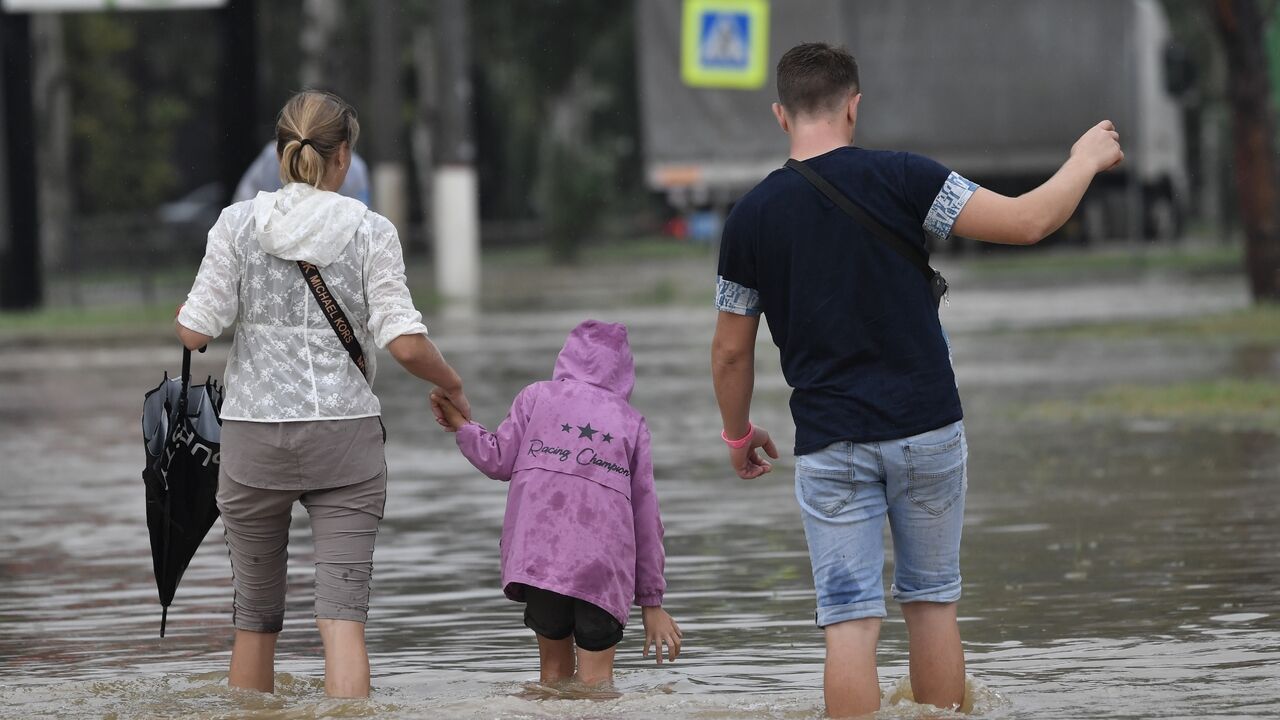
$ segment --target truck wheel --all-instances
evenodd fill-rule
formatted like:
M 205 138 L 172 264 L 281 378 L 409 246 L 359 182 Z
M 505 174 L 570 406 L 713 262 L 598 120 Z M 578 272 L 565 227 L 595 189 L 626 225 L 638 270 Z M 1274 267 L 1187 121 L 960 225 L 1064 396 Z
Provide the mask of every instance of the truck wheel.
M 1144 234 L 1150 241 L 1173 241 L 1177 239 L 1181 229 L 1181 220 L 1178 207 L 1171 194 L 1167 189 L 1161 188 L 1150 197 L 1146 204 L 1146 225 Z
M 1079 234 L 1081 246 L 1086 246 L 1098 243 L 1106 238 L 1108 229 L 1107 214 L 1107 204 L 1103 198 L 1086 198 L 1080 210 L 1080 218 L 1081 230 Z

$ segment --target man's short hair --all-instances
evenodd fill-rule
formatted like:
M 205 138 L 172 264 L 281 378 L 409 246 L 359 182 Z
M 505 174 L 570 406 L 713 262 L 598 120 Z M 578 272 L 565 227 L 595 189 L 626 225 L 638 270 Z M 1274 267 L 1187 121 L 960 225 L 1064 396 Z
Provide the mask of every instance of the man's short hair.
M 786 52 L 779 61 L 777 67 L 777 88 L 779 101 L 785 110 L 793 115 L 823 113 L 836 110 L 853 94 L 859 93 L 859 80 L 857 62 L 847 50 L 824 43 L 805 43 L 796 46 Z

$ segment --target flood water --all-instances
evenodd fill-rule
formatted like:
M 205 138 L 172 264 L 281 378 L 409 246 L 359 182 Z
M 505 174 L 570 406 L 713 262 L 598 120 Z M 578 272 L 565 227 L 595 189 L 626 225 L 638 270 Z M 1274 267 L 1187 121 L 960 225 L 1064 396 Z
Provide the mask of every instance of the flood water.
M 309 525 L 300 509 L 292 526 L 288 618 L 280 641 L 275 696 L 230 691 L 224 686 L 230 635 L 231 579 L 218 525 L 185 574 L 162 641 L 145 527 L 138 418 L 142 393 L 179 365 L 178 346 L 0 348 L 0 717 L 133 718 L 168 717 L 581 717 L 812 718 L 821 716 L 822 636 L 813 624 L 812 584 L 787 455 L 767 477 L 744 483 L 727 471 L 706 357 L 715 313 L 702 307 L 617 310 L 599 315 L 629 323 L 639 374 L 634 402 L 650 421 L 668 556 L 668 608 L 685 631 L 684 655 L 660 667 L 640 657 L 638 614 L 619 649 L 617 697 L 584 698 L 538 688 L 536 643 L 499 589 L 498 540 L 506 487 L 474 472 L 429 418 L 425 391 L 384 357 L 378 382 L 388 425 L 389 501 L 375 556 L 375 585 L 368 630 L 375 689 L 369 702 L 325 700 L 320 645 L 311 617 Z M 1069 340 L 989 332 L 988 313 L 1028 317 L 1011 297 L 982 296 L 948 307 L 972 450 L 960 606 L 974 716 L 997 718 L 1280 718 L 1280 448 L 1276 435 L 1147 422 L 1028 419 L 1018 408 L 1043 399 L 1075 397 L 1105 382 L 1157 376 L 1180 378 L 1232 372 L 1231 350 Z M 433 334 L 466 379 L 477 419 L 494 426 L 520 387 L 548 375 L 563 337 L 583 313 L 545 310 L 433 323 Z M 762 344 L 754 419 L 790 444 L 786 392 L 771 346 Z M 880 679 L 887 701 L 904 687 L 907 636 L 893 606 L 882 633 Z M 948 717 L 908 703 L 886 705 L 882 717 Z M 226 343 L 197 358 L 196 373 L 221 373 Z M 1062 321 L 1057 304 L 1045 307 L 1047 320 Z M 1274 347 L 1263 362 L 1280 371 Z M 1207 310 L 1223 295 L 1205 294 Z

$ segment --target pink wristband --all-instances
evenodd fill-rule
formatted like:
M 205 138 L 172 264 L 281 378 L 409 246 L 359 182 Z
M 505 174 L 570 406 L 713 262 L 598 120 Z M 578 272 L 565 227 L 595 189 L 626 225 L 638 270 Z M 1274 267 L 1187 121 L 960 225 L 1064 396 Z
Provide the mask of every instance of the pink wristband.
M 753 437 L 755 428 L 749 421 L 748 424 L 748 429 L 746 433 L 742 438 L 735 440 L 731 440 L 726 434 L 723 429 L 721 433 L 722 440 L 732 449 L 740 449 L 748 445 Z

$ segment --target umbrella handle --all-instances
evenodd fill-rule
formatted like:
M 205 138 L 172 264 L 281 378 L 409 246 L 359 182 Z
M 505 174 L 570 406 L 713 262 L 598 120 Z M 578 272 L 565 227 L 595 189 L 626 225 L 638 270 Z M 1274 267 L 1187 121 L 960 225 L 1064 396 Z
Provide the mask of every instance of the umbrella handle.
M 181 379 L 181 393 L 179 399 L 179 410 L 178 415 L 179 419 L 185 419 L 187 407 L 187 396 L 190 378 L 191 358 L 191 351 L 184 346 L 183 353 L 183 359 Z
M 185 423 L 187 414 L 187 397 L 189 386 L 191 369 L 191 351 L 184 346 L 181 380 L 181 390 L 178 402 L 178 411 L 175 422 Z M 163 558 L 161 574 L 167 575 L 169 555 L 168 551 L 169 535 L 166 527 L 162 550 Z M 162 617 L 159 637 L 164 638 L 167 622 L 167 614 L 168 606 L 162 604 Z M 165 501 L 165 514 L 166 522 L 170 515 L 170 495 L 166 492 Z

